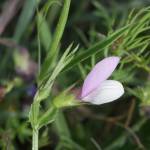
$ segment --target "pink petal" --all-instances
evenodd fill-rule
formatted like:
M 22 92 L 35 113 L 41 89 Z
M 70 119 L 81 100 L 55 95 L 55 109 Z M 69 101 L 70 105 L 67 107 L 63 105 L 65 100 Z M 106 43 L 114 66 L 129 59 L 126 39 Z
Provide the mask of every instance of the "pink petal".
M 95 65 L 95 66 L 90 73 L 89 73 L 84 81 L 81 94 L 81 98 L 85 97 L 86 96 L 100 85 L 102 81 L 103 81 L 110 77 L 110 76 L 117 66 L 120 60 L 120 58 L 119 57 L 111 56 L 113 57 L 108 57 L 104 59 Z

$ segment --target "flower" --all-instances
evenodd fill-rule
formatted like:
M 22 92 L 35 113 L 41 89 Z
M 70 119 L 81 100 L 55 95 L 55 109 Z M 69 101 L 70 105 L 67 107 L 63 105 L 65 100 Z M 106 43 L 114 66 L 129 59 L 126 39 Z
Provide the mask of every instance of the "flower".
M 90 73 L 89 73 L 84 81 L 81 93 L 81 100 L 85 102 L 89 102 L 97 105 L 107 103 L 115 100 L 119 98 L 124 94 L 124 90 L 123 86 L 119 81 L 111 80 L 107 80 L 113 72 L 117 66 L 121 58 L 113 56 L 112 57 L 108 57 L 97 63 Z

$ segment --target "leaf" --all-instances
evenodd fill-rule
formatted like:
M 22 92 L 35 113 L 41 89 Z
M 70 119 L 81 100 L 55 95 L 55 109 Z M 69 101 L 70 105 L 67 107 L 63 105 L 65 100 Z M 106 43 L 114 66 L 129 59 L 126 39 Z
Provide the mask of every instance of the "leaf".
M 14 38 L 18 43 L 22 35 L 25 31 L 29 23 L 30 22 L 33 15 L 34 14 L 37 3 L 37 0 L 26 0 L 22 11 L 17 24 L 16 27 L 16 29 L 14 34 Z
M 51 43 L 52 36 L 47 22 L 42 14 L 42 13 L 39 12 L 38 14 L 38 18 L 39 30 L 38 28 L 41 42 L 44 47 L 44 48 L 47 52 Z
M 126 132 L 125 133 L 120 136 L 120 137 L 116 139 L 109 145 L 104 148 L 106 150 L 110 150 L 119 149 L 124 146 L 128 136 L 129 136 Z M 139 131 L 141 127 L 145 124 L 147 120 L 144 118 L 143 119 L 138 121 L 132 128 L 133 132 L 135 132 Z
M 40 37 L 41 42 L 44 47 L 44 48 L 47 52 L 49 48 L 51 43 L 52 37 L 50 29 L 50 25 L 48 24 L 46 20 L 47 14 L 50 8 L 53 4 L 61 5 L 61 3 L 57 0 L 48 0 L 40 11 L 37 12 L 38 16 L 38 30 Z
M 57 148 L 55 149 L 73 149 L 84 150 L 84 148 L 82 147 L 77 143 L 72 140 L 70 131 L 68 126 L 64 115 L 62 111 L 58 111 L 60 112 L 58 113 L 56 119 L 54 123 L 55 123 L 55 127 L 58 133 L 60 139 L 60 143 L 59 143 Z
M 63 56 L 62 56 L 57 64 L 57 65 L 51 74 L 49 73 L 45 76 L 41 76 L 41 80 L 40 77 L 38 82 L 39 84 L 39 88 L 35 96 L 35 99 L 39 101 L 46 99 L 49 95 L 49 93 L 54 82 L 54 81 L 59 74 L 69 62 L 73 59 L 75 51 L 76 52 L 78 48 L 78 46 L 76 46 L 71 52 L 72 45 L 71 43 L 64 53 Z M 42 73 L 41 75 L 43 75 Z
M 50 8 L 53 4 L 56 4 L 61 6 L 61 2 L 58 0 L 48 0 L 43 7 L 41 11 L 44 15 L 44 17 L 45 19 L 47 15 Z
M 71 137 L 71 133 L 70 132 L 66 121 L 64 115 L 62 111 L 59 111 L 58 115 L 57 113 L 57 117 L 55 121 L 55 126 L 59 135 L 61 140 L 65 137 L 71 138 L 69 137 Z
M 64 0 L 64 5 L 59 19 L 55 32 L 54 36 L 53 36 L 49 51 L 48 50 L 47 56 L 42 66 L 40 74 L 40 79 L 41 77 L 42 76 L 46 76 L 46 74 L 50 71 L 51 67 L 56 60 L 56 55 L 58 50 L 58 46 L 62 37 L 64 31 L 68 16 L 70 5 L 70 0 Z
M 85 148 L 80 145 L 78 144 L 80 143 L 77 143 L 70 138 L 68 137 L 64 137 L 57 146 L 56 149 L 57 150 L 68 149 L 75 150 L 73 149 L 78 150 L 85 150 Z
M 50 83 L 56 79 L 56 78 L 59 74 L 64 68 L 66 66 L 67 66 L 74 57 L 75 52 L 78 50 L 78 44 L 73 50 L 72 47 L 72 44 L 70 44 L 63 55 L 55 68 L 53 72 L 47 81 L 46 85 L 44 86 L 48 88 Z M 72 51 L 70 50 L 72 49 Z
M 33 128 L 37 127 L 37 119 L 39 114 L 39 110 L 40 104 L 38 101 L 34 101 L 32 105 L 31 106 L 29 114 L 29 122 L 31 123 L 32 127 Z
M 58 110 L 57 108 L 52 105 L 40 118 L 38 122 L 38 125 L 39 129 L 44 126 L 45 126 L 51 123 L 55 120 Z
M 105 40 L 102 41 L 97 43 L 93 46 L 87 50 L 86 50 L 77 56 L 66 66 L 64 70 L 68 70 L 69 69 L 80 62 L 81 62 L 93 55 L 98 53 L 102 51 L 105 48 L 109 46 L 116 40 L 120 37 L 127 31 L 130 26 L 131 25 L 128 25 L 118 30 L 112 34 L 108 36 Z

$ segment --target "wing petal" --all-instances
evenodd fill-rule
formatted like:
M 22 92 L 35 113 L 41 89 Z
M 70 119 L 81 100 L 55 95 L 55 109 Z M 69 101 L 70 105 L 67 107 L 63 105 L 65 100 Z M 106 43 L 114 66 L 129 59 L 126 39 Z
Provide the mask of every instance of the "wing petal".
M 124 90 L 123 86 L 119 81 L 111 80 L 106 80 L 104 81 L 103 81 L 99 87 L 94 91 L 90 93 L 90 94 L 83 98 L 83 101 L 98 105 L 106 103 L 111 102 L 119 98 L 124 94 Z

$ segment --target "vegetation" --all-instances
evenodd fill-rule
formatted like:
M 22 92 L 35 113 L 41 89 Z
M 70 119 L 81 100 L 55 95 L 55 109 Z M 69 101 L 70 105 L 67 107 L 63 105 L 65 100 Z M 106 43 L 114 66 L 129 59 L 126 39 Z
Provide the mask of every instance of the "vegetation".
M 27 0 L 23 1 L 17 0 L 0 0 L 0 57 L 1 61 L 0 66 L 0 139 L 0 149 L 15 150 L 19 149 L 26 150 L 30 149 L 35 150 L 39 149 L 72 150 L 126 150 L 141 149 L 145 150 L 150 148 L 149 122 L 150 112 L 150 53 L 149 49 L 150 45 L 150 2 L 145 0 L 110 1 L 96 0 L 82 0 L 78 1 L 74 0 Z M 121 82 L 125 89 L 124 95 L 118 100 L 114 102 L 101 105 L 93 105 L 84 101 L 77 96 L 82 87 L 84 80 L 95 64 L 104 58 L 111 56 L 115 56 L 120 57 L 120 62 L 117 68 L 110 78 Z

